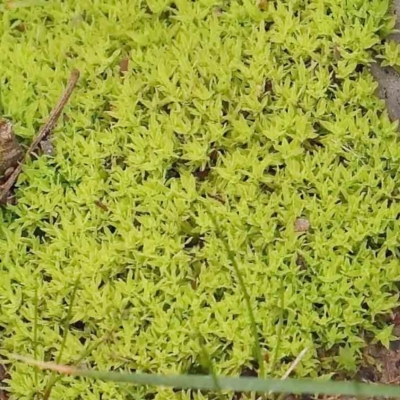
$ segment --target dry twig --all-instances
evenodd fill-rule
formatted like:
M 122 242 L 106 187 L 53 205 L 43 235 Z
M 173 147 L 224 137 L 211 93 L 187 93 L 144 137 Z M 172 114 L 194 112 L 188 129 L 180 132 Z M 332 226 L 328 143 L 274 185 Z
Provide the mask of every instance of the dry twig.
M 286 372 L 281 379 L 284 380 L 288 378 L 291 373 L 297 366 L 308 351 L 308 347 L 307 347 L 303 349 L 294 361 Z
M 14 185 L 20 173 L 21 173 L 24 162 L 27 162 L 42 140 L 44 140 L 51 132 L 54 128 L 61 114 L 63 109 L 67 103 L 76 85 L 80 75 L 79 71 L 75 69 L 72 72 L 67 86 L 59 101 L 51 113 L 45 125 L 41 129 L 26 152 L 24 158 L 15 169 L 4 184 L 0 188 L 0 203 L 5 203 L 9 192 Z

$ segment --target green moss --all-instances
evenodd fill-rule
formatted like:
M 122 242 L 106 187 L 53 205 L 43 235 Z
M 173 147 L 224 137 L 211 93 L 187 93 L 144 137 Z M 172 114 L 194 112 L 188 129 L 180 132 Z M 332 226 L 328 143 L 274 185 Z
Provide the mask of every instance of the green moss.
M 198 328 L 219 373 L 236 375 L 254 362 L 253 341 L 244 300 L 224 246 L 206 210 L 211 209 L 229 239 L 249 291 L 262 340 L 261 345 L 272 363 L 281 311 L 280 288 L 283 279 L 285 309 L 276 375 L 280 377 L 305 346 L 310 349 L 296 371 L 299 376 L 320 376 L 342 368 L 355 369 L 348 356 L 359 357 L 366 334 L 387 343 L 392 334 L 382 319 L 398 302 L 399 260 L 399 183 L 400 149 L 396 130 L 374 93 L 376 85 L 366 67 L 377 50 L 393 64 L 399 50 L 381 45 L 381 37 L 391 31 L 393 20 L 385 16 L 388 5 L 380 0 L 294 0 L 268 1 L 268 11 L 261 11 L 253 0 L 215 1 L 162 0 L 126 1 L 68 0 L 30 8 L 17 8 L 1 13 L 0 66 L 0 114 L 12 119 L 22 140 L 30 140 L 55 103 L 72 68 L 80 68 L 83 77 L 66 112 L 68 118 L 54 132 L 55 158 L 42 157 L 26 166 L 18 184 L 18 204 L 0 212 L 0 318 L 2 351 L 33 355 L 35 289 L 39 281 L 38 338 L 37 351 L 41 359 L 54 360 L 61 345 L 68 304 L 77 275 L 80 280 L 63 362 L 74 362 L 96 339 L 107 337 L 86 360 L 91 367 L 165 373 L 200 371 L 201 351 L 196 332 Z M 174 398 L 189 399 L 190 393 L 175 393 L 168 389 L 125 388 L 107 383 L 66 378 L 56 385 L 51 398 L 62 399 L 108 399 Z M 37 388 L 33 368 L 16 363 L 11 369 L 11 398 L 28 399 L 47 382 L 42 375 Z M 295 219 L 302 216 L 309 220 L 312 228 L 302 236 L 294 232 Z M 129 72 L 122 78 L 118 64 L 128 55 Z M 194 398 L 213 398 L 197 393 Z M 108 209 L 95 204 L 100 200 Z M 328 349 L 330 356 L 320 357 Z

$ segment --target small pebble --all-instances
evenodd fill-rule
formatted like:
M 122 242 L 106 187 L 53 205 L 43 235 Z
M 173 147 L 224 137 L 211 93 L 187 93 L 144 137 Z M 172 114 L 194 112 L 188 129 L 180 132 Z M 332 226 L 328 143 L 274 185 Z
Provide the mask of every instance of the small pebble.
M 305 232 L 309 230 L 310 226 L 310 224 L 308 220 L 304 218 L 297 218 L 295 224 L 295 232 Z
M 40 144 L 41 148 L 43 152 L 43 153 L 49 156 L 54 156 L 55 150 L 54 152 L 54 147 L 51 142 L 50 140 L 43 140 Z

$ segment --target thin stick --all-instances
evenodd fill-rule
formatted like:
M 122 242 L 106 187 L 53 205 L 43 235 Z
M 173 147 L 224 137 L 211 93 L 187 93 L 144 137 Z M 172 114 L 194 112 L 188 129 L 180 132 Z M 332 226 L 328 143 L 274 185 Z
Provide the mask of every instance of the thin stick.
M 308 347 L 307 347 L 303 349 L 294 361 L 286 372 L 281 379 L 284 380 L 288 378 L 291 373 L 297 366 L 302 359 L 304 357 L 308 350 Z
M 53 362 L 44 362 L 32 359 L 32 358 L 14 354 L 9 355 L 14 359 L 20 361 L 24 362 L 30 365 L 35 366 L 43 370 L 49 370 L 57 372 L 68 375 L 73 374 L 75 374 L 80 371 L 78 369 L 73 367 L 73 366 L 58 364 Z
M 308 347 L 305 347 L 300 353 L 283 376 L 282 376 L 281 380 L 286 380 L 296 367 L 303 358 L 307 352 L 308 351 Z M 286 393 L 282 393 L 278 396 L 277 400 L 282 400 L 286 397 L 285 394 Z
M 22 170 L 23 164 L 28 161 L 31 155 L 36 149 L 42 140 L 43 140 L 49 135 L 56 125 L 57 122 L 75 87 L 79 78 L 80 72 L 76 69 L 72 71 L 72 72 L 67 86 L 59 101 L 52 111 L 45 125 L 42 127 L 30 146 L 27 151 L 24 158 L 7 180 L 0 188 L 1 189 L 0 196 L 0 203 L 5 202 L 8 193 L 15 183 Z

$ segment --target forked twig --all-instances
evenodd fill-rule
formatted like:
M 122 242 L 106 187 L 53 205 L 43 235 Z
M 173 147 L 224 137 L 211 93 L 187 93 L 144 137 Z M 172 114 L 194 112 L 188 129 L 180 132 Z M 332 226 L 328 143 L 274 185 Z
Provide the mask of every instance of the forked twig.
M 61 114 L 63 109 L 67 103 L 76 85 L 80 74 L 76 68 L 72 72 L 67 86 L 59 101 L 52 111 L 45 125 L 41 128 L 38 134 L 34 139 L 27 151 L 26 151 L 24 159 L 20 162 L 4 184 L 0 186 L 0 203 L 4 203 L 6 200 L 9 192 L 14 185 L 18 177 L 22 170 L 23 164 L 28 161 L 33 152 L 34 152 L 42 140 L 46 138 L 54 128 Z

